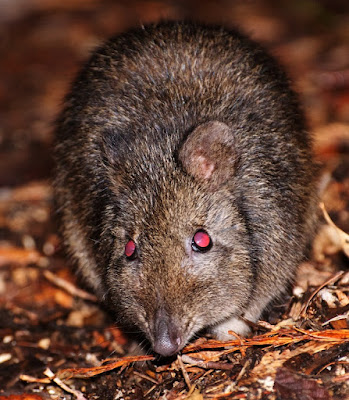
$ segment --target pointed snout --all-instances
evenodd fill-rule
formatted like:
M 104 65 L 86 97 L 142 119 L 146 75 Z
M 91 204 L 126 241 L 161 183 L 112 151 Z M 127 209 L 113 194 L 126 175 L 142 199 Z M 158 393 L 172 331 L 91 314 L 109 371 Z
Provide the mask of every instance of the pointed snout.
M 172 355 L 180 351 L 184 344 L 183 343 L 182 336 L 178 327 L 168 314 L 163 308 L 160 308 L 155 315 L 153 337 L 153 348 L 155 352 L 163 356 L 167 357 Z

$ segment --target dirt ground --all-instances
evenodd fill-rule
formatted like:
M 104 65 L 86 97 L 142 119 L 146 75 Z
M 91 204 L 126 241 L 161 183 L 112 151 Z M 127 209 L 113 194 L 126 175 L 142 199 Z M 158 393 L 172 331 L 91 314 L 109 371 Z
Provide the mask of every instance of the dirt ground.
M 349 197 L 349 4 L 347 0 L 184 1 L 38 0 L 0 0 L 0 376 L 0 400 L 83 399 L 154 399 L 175 400 L 228 399 L 349 400 L 349 267 Z M 223 344 L 204 336 L 187 346 L 179 356 L 166 360 L 142 354 L 136 341 L 123 334 L 91 294 L 82 289 L 66 257 L 59 238 L 50 182 L 53 165 L 51 156 L 54 122 L 71 81 L 92 50 L 107 37 L 128 28 L 164 18 L 186 18 L 235 26 L 262 43 L 284 65 L 297 91 L 306 114 L 309 128 L 314 134 L 316 156 L 321 166 L 321 199 L 329 215 L 322 218 L 310 259 L 301 264 L 294 287 L 287 298 L 253 327 L 253 335 L 247 338 L 232 337 L 231 342 Z

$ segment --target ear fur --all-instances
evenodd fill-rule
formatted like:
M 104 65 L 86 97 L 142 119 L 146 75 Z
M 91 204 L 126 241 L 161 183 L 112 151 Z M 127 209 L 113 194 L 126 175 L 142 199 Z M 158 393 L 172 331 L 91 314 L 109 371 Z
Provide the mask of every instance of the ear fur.
M 217 121 L 210 121 L 197 127 L 187 138 L 179 152 L 179 159 L 185 170 L 197 180 L 207 182 L 213 187 L 217 187 L 225 183 L 231 177 L 234 172 L 234 166 L 236 158 L 234 143 L 234 137 L 229 127 L 224 123 Z

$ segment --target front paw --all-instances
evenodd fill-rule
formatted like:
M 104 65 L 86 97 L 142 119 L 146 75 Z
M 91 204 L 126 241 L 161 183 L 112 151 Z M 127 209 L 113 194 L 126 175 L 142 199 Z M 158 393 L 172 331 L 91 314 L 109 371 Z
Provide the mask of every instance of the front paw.
M 228 333 L 230 330 L 241 336 L 246 336 L 250 331 L 249 327 L 241 318 L 233 317 L 215 326 L 211 330 L 212 334 L 220 341 L 225 341 L 234 340 L 234 335 Z

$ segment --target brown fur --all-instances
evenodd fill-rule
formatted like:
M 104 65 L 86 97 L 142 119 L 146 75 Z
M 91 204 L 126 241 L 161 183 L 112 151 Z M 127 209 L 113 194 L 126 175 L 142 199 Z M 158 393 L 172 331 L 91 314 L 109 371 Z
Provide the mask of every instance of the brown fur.
M 82 274 L 98 295 L 117 311 L 118 318 L 139 327 L 146 334 L 156 351 L 164 355 L 175 353 L 201 328 L 208 327 L 221 339 L 228 338 L 229 328 L 243 334 L 249 329 L 240 316 L 256 321 L 269 302 L 281 294 L 294 275 L 297 266 L 304 256 L 306 245 L 313 232 L 316 197 L 314 193 L 314 168 L 311 155 L 311 141 L 296 99 L 281 69 L 259 46 L 235 31 L 187 23 L 169 22 L 138 29 L 112 39 L 94 53 L 74 84 L 58 124 L 56 149 L 57 171 L 55 186 L 65 241 Z M 193 251 L 190 243 L 197 229 L 206 229 L 212 240 L 212 248 L 204 253 Z M 136 241 L 138 258 L 128 261 L 123 252 L 129 239 Z

